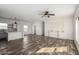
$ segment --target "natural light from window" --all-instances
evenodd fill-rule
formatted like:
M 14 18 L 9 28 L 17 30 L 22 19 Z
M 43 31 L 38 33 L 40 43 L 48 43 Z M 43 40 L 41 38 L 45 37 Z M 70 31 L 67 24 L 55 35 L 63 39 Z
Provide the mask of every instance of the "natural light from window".
M 58 52 L 68 52 L 68 47 L 66 46 L 62 47 L 46 47 L 42 48 L 35 53 L 45 53 Z
M 8 24 L 6 23 L 0 23 L 0 29 L 7 29 L 8 28 Z
M 28 26 L 26 25 L 24 25 L 24 32 L 28 32 Z

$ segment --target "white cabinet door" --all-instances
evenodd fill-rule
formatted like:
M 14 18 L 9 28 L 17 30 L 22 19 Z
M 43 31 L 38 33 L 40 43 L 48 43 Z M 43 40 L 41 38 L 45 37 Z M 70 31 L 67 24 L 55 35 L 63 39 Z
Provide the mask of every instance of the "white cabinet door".
M 11 32 L 9 33 L 8 34 L 8 41 L 18 39 L 22 38 L 22 33 L 20 32 Z

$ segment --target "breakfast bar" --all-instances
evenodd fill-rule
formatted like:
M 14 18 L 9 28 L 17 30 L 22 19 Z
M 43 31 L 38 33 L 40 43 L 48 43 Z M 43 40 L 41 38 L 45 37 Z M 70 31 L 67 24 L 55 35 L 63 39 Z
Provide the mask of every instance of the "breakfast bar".
M 19 39 L 23 38 L 22 32 L 8 32 L 8 41 L 12 40 Z

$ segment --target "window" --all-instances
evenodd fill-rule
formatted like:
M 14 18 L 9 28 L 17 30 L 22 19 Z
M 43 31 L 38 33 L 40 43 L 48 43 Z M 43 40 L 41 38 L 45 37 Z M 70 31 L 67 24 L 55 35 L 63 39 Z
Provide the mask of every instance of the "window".
M 4 23 L 0 23 L 0 29 L 7 29 L 8 28 L 8 24 Z
M 24 32 L 28 32 L 28 26 L 26 25 L 24 25 Z

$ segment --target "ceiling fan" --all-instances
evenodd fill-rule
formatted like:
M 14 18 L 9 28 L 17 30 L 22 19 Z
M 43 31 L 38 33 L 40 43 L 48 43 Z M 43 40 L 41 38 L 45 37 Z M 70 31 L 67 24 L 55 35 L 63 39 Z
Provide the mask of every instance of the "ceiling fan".
M 46 17 L 50 18 L 50 16 L 55 16 L 55 14 L 53 13 L 51 13 L 47 10 L 45 11 L 41 14 L 39 14 L 43 16 L 41 17 L 48 16 Z

